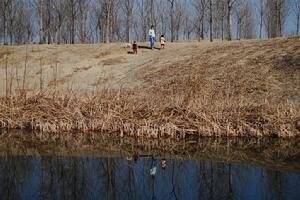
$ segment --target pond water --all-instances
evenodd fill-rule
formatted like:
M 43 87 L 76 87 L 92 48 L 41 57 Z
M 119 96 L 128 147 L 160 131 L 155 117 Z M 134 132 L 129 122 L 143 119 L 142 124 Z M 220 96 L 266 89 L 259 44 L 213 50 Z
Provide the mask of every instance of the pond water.
M 129 199 L 237 199 L 300 199 L 300 176 L 298 174 L 251 166 L 235 164 L 227 164 L 219 162 L 207 161 L 177 160 L 167 160 L 167 166 L 164 171 L 158 164 L 155 176 L 149 175 L 149 170 L 152 166 L 152 159 L 141 159 L 137 161 L 129 161 L 119 158 L 68 157 L 33 157 L 18 156 L 14 157 L 2 157 L 0 161 L 0 194 L 2 199 Z
M 29 136 L 23 137 L 7 135 L 1 135 L 0 140 L 0 199 L 126 199 L 130 200 L 137 199 L 159 199 L 163 200 L 174 199 L 290 199 L 300 199 L 300 169 L 298 141 L 275 140 L 266 142 L 259 141 L 223 140 L 202 139 L 196 142 L 183 142 L 173 141 L 153 143 L 139 141 L 131 139 L 121 141 L 117 139 L 108 141 L 104 138 L 91 142 L 93 146 L 86 146 L 84 142 L 67 144 L 59 139 L 55 138 L 55 144 L 49 146 L 45 139 Z M 163 161 L 167 162 L 165 168 L 161 165 Z M 161 150 L 164 148 L 174 149 L 171 151 Z M 76 140 L 86 140 L 81 138 Z

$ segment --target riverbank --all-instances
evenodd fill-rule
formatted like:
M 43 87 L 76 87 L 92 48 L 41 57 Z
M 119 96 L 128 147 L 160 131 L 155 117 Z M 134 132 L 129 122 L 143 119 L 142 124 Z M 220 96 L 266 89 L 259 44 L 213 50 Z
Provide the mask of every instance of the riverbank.
M 176 138 L 185 138 L 190 135 L 221 137 L 244 136 L 261 137 L 300 137 L 300 37 L 269 40 L 263 40 L 206 43 L 172 43 L 165 51 L 152 51 L 143 48 L 138 56 L 129 55 L 116 45 L 109 47 L 103 47 L 102 58 L 98 60 L 99 65 L 88 68 L 84 65 L 75 67 L 72 75 L 66 75 L 62 81 L 54 76 L 43 83 L 42 91 L 28 85 L 24 91 L 13 79 L 9 79 L 13 88 L 0 98 L 0 127 L 5 128 L 30 129 L 42 132 L 85 132 L 94 131 L 117 135 L 122 137 L 126 135 L 149 138 L 167 137 Z M 41 76 L 37 67 L 32 68 L 28 60 L 27 72 L 29 77 L 26 81 L 31 84 Z M 72 69 L 70 63 L 66 64 L 66 70 L 64 70 L 64 60 L 58 56 L 60 70 L 65 71 Z M 54 61 L 44 65 L 45 72 L 52 73 L 51 69 L 55 69 Z M 47 57 L 51 57 L 49 46 L 43 50 L 40 46 L 41 54 Z M 86 82 L 92 78 L 99 81 L 91 87 L 86 86 Z M 17 50 L 9 55 L 24 59 L 24 52 L 19 54 Z M 71 54 L 77 46 L 62 47 Z M 2 71 L 8 59 L 2 55 L 1 61 Z M 77 88 L 67 87 L 69 81 L 69 86 L 76 81 L 78 85 L 82 82 L 81 86 Z M 38 53 L 27 57 L 32 60 L 38 61 Z M 11 75 L 17 77 L 14 66 L 11 62 Z M 107 57 L 103 49 L 113 53 Z M 53 47 L 51 51 L 56 52 L 60 47 Z M 123 58 L 115 62 L 117 54 Z M 2 80 L 6 80 L 5 73 L 1 73 Z M 90 51 L 99 47 L 90 45 Z M 5 52 L 7 47 L 1 47 L 1 53 Z M 87 62 L 89 58 L 87 54 L 83 59 Z M 22 82 L 22 77 L 15 79 Z M 111 62 L 105 64 L 109 58 Z

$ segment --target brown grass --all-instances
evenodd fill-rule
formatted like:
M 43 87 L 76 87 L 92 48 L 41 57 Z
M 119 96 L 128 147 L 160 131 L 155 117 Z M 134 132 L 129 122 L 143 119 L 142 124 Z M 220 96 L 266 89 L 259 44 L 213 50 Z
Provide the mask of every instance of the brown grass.
M 96 131 L 122 136 L 126 135 L 151 138 L 165 137 L 180 138 L 185 138 L 190 135 L 219 137 L 246 136 L 260 137 L 264 136 L 277 137 L 300 137 L 300 131 L 300 57 L 299 38 L 259 41 L 248 41 L 211 45 L 205 48 L 194 48 L 192 58 L 161 66 L 154 65 L 148 69 L 142 68 L 136 72 L 137 79 L 143 82 L 142 86 L 132 89 L 109 90 L 104 88 L 96 90 L 93 94 L 79 94 L 71 91 L 53 95 L 52 91 L 34 94 L 27 98 L 22 98 L 15 96 L 0 99 L 0 126 L 4 128 L 16 128 L 37 130 L 43 132 Z
M 114 65 L 119 64 L 121 64 L 123 59 L 122 57 L 117 57 L 119 58 L 110 58 L 103 61 L 103 65 L 106 66 Z

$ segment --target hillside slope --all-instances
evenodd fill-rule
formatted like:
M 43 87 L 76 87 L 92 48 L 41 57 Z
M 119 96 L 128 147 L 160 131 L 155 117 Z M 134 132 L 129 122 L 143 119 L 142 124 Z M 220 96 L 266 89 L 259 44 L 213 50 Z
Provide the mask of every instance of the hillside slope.
M 18 102 L 13 105 L 25 113 L 11 113 L 7 107 L 0 107 L 2 125 L 16 128 L 29 127 L 52 132 L 79 130 L 95 130 L 114 133 L 151 137 L 167 136 L 176 137 L 184 137 L 188 135 L 215 136 L 274 136 L 287 137 L 300 136 L 300 37 L 267 40 L 257 40 L 226 42 L 187 42 L 168 44 L 166 50 L 150 50 L 146 48 L 140 48 L 138 55 L 127 54 L 127 49 L 121 47 L 121 43 L 100 46 L 94 45 L 54 46 L 27 46 L 27 69 L 26 88 L 30 97 Z M 7 61 L 12 88 L 12 93 L 18 93 L 16 89 L 22 80 L 22 74 L 26 57 L 25 47 L 0 47 L 0 58 L 1 70 L 5 72 L 5 66 Z M 47 89 L 47 94 L 34 96 L 31 91 L 38 91 L 41 84 L 42 79 L 43 92 Z M 0 73 L 2 77 L 0 87 L 3 96 L 5 93 L 5 73 Z M 57 97 L 46 98 L 54 90 Z M 94 96 L 85 96 L 90 91 Z M 4 57 L 8 52 L 9 58 Z

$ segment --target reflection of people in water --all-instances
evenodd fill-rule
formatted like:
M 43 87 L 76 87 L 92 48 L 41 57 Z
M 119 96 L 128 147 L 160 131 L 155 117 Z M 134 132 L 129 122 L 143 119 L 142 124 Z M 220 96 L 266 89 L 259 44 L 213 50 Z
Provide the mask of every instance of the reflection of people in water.
M 139 156 L 137 152 L 135 154 L 134 152 L 133 158 L 134 162 L 137 162 L 139 158 Z
M 156 164 L 156 160 L 152 155 L 152 159 L 150 171 L 150 174 L 153 178 L 155 176 L 157 169 Z
M 166 168 L 167 164 L 166 159 L 162 159 L 161 162 L 161 167 L 164 171 Z
M 152 200 L 156 200 L 157 199 L 155 195 L 155 187 L 154 182 L 155 184 L 155 179 L 153 175 L 152 184 Z
M 150 170 L 150 174 L 152 178 L 152 200 L 156 200 L 157 199 L 155 195 L 155 189 L 154 185 L 155 179 L 155 175 L 157 170 L 156 163 L 157 165 L 156 159 L 152 156 L 151 166 Z

